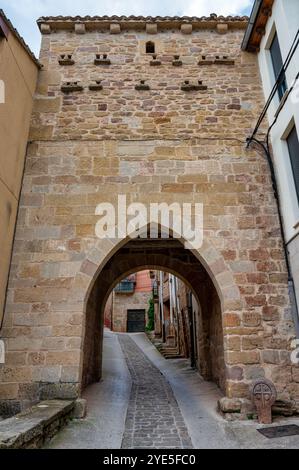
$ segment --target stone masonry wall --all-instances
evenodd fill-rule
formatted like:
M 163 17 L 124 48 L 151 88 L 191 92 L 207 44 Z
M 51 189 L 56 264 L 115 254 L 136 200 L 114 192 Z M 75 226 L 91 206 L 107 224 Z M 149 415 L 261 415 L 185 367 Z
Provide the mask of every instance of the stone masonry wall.
M 136 309 L 145 310 L 146 317 L 145 317 L 147 325 L 148 317 L 147 315 L 149 307 L 149 300 L 151 296 L 151 293 L 145 292 L 136 292 L 133 294 L 129 295 L 121 295 L 114 292 L 113 313 L 113 331 L 122 333 L 127 332 L 127 311 Z
M 251 380 L 265 375 L 275 383 L 281 400 L 299 400 L 299 369 L 290 363 L 289 355 L 294 329 L 290 313 L 286 270 L 277 214 L 267 163 L 262 155 L 253 149 L 246 150 L 244 143 L 264 103 L 256 58 L 239 50 L 244 29 L 229 30 L 224 35 L 210 29 L 198 30 L 189 35 L 166 29 L 155 35 L 133 30 L 114 35 L 107 32 L 91 31 L 81 35 L 69 30 L 44 35 L 41 59 L 46 67 L 41 73 L 36 97 L 14 250 L 3 334 L 7 350 L 6 364 L 0 369 L 0 400 L 25 403 L 38 397 L 42 388 L 52 384 L 57 395 L 79 394 L 81 386 L 83 339 L 86 328 L 85 310 L 90 282 L 97 253 L 91 255 L 97 242 L 95 235 L 95 208 L 101 202 L 116 202 L 117 194 L 126 194 L 129 202 L 204 202 L 204 240 L 217 251 L 205 251 L 205 260 L 221 299 L 223 328 L 225 340 L 226 394 L 231 397 L 247 397 Z M 227 55 L 235 60 L 235 65 L 197 65 L 202 56 Z M 149 66 L 151 58 L 143 52 L 147 40 L 154 41 L 161 66 Z M 184 80 L 202 81 L 208 90 L 187 92 L 180 89 Z M 83 91 L 64 94 L 61 90 L 61 83 L 78 80 L 85 86 Z M 111 66 L 94 66 L 95 53 L 108 53 Z M 71 52 L 76 63 L 72 66 L 58 65 L 58 55 Z M 88 85 L 95 79 L 103 79 L 103 91 L 88 91 Z M 112 242 L 105 240 L 99 245 L 105 257 L 113 247 Z M 147 91 L 134 90 L 140 80 L 146 80 L 151 89 Z M 172 66 L 173 54 L 179 54 L 184 64 L 180 67 Z

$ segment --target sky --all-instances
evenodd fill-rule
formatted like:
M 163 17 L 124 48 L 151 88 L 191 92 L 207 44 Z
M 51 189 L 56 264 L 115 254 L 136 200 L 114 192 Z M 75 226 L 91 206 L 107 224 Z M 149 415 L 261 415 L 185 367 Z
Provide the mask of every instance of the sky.
M 38 56 L 40 47 L 40 34 L 36 24 L 36 19 L 42 16 L 75 15 L 114 15 L 171 16 L 208 16 L 212 13 L 216 13 L 219 15 L 249 15 L 253 4 L 254 0 L 100 0 L 0 0 L 0 8 L 4 10 L 5 14 L 9 18 L 35 54 Z

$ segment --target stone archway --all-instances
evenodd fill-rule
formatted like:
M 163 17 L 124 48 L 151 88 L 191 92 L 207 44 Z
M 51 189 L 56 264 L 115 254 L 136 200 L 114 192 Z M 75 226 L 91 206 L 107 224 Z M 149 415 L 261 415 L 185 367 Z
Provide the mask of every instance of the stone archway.
M 211 242 L 205 240 L 200 250 L 191 250 L 192 253 L 207 271 L 219 296 L 223 311 L 236 307 L 242 308 L 241 295 L 232 273 L 220 252 L 215 248 Z M 129 241 L 129 238 L 121 241 L 117 240 L 106 239 L 104 240 L 97 240 L 93 247 L 89 251 L 83 262 L 79 271 L 76 275 L 73 284 L 73 288 L 85 286 L 84 307 L 85 308 L 89 295 L 98 276 L 101 271 L 110 258 Z
M 202 332 L 199 343 L 199 358 L 200 370 L 205 379 L 215 381 L 226 394 L 227 390 L 227 378 L 224 351 L 224 336 L 223 332 L 225 313 L 240 304 L 240 294 L 232 275 L 221 256 L 211 244 L 206 243 L 200 251 L 191 251 L 184 249 L 183 240 L 171 239 L 136 239 L 119 242 L 105 240 L 103 249 L 102 241 L 98 241 L 83 263 L 74 285 L 81 285 L 83 277 L 87 286 L 84 306 L 85 317 L 84 334 L 84 341 L 80 369 L 81 385 L 82 389 L 91 383 L 100 379 L 101 369 L 103 326 L 103 315 L 106 302 L 113 288 L 123 277 L 140 269 L 158 269 L 170 272 L 181 278 L 193 291 L 201 307 L 201 317 L 199 321 Z M 111 245 L 107 256 L 107 244 Z

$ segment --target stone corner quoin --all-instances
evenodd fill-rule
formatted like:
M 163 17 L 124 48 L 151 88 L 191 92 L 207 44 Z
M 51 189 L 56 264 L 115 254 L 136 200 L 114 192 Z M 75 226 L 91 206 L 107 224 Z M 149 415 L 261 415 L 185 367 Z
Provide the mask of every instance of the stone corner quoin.
M 194 21 L 187 25 L 177 21 L 161 22 L 131 21 L 84 21 L 45 19 L 39 22 L 43 36 L 40 60 L 44 66 L 40 72 L 33 111 L 26 163 L 2 335 L 6 345 L 6 364 L 0 368 L 0 404 L 17 410 L 38 399 L 74 399 L 80 395 L 83 385 L 91 381 L 90 376 L 84 379 L 86 363 L 94 360 L 89 354 L 89 342 L 96 335 L 100 353 L 102 320 L 98 322 L 98 332 L 93 330 L 94 299 L 88 296 L 101 268 L 117 251 L 118 245 L 110 240 L 98 240 L 95 235 L 95 207 L 102 202 L 116 203 L 118 194 L 126 194 L 129 202 L 196 202 L 204 204 L 204 247 L 194 254 L 209 275 L 221 302 L 225 370 L 222 390 L 228 398 L 248 399 L 251 381 L 264 377 L 274 381 L 279 400 L 299 402 L 298 369 L 290 360 L 291 340 L 296 336 L 290 313 L 286 265 L 281 241 L 277 211 L 267 162 L 257 150 L 245 148 L 245 141 L 263 106 L 263 96 L 256 56 L 240 51 L 246 22 L 214 19 L 209 25 Z M 160 64 L 153 69 L 150 63 L 154 58 L 145 51 L 148 40 L 153 43 Z M 60 65 L 62 55 L 72 55 L 72 65 Z M 179 56 L 182 66 L 173 66 L 174 56 Z M 147 87 L 135 88 L 142 80 Z M 100 357 L 94 365 L 100 368 Z

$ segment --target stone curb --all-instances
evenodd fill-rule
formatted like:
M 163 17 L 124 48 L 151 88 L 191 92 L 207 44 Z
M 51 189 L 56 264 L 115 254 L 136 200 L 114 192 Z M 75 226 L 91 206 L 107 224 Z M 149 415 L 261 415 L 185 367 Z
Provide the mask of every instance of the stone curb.
M 51 438 L 65 425 L 72 416 L 75 405 L 75 401 L 53 400 L 49 401 L 43 401 L 27 410 L 13 417 L 0 422 L 0 449 L 19 449 L 40 448 L 46 440 Z

